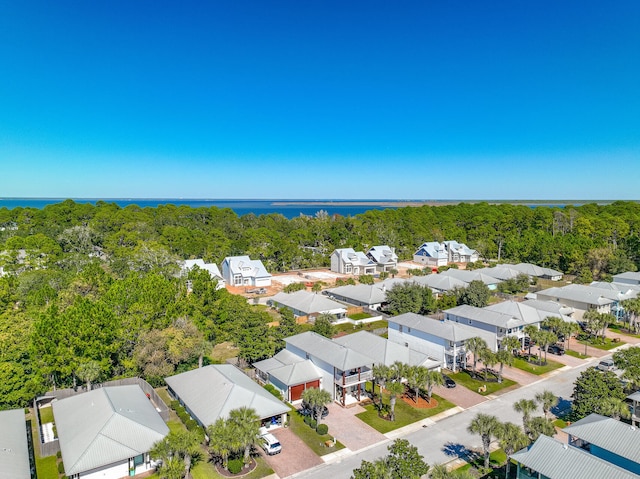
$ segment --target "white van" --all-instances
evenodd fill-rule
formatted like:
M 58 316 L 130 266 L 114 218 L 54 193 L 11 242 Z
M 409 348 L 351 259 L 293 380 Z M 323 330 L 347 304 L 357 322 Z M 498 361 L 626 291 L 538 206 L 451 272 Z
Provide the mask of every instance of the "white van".
M 282 449 L 281 445 L 277 438 L 272 434 L 267 432 L 266 428 L 262 427 L 261 426 L 260 431 L 259 439 L 258 440 L 261 446 L 268 455 L 272 455 L 280 453 Z
M 606 359 L 601 361 L 598 363 L 597 368 L 598 369 L 602 371 L 612 371 L 615 369 L 615 365 L 613 359 Z

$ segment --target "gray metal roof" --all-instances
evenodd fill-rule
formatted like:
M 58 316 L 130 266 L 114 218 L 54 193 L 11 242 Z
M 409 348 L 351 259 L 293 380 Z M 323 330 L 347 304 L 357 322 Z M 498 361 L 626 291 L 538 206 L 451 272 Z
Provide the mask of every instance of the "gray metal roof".
M 440 363 L 434 360 L 430 361 L 427 355 L 390 341 L 377 335 L 367 331 L 359 331 L 359 332 L 333 339 L 333 341 L 346 347 L 372 358 L 375 364 L 384 364 L 389 366 L 398 361 L 405 364 L 414 365 L 429 365 L 436 368 Z
M 0 479 L 30 479 L 31 477 L 25 414 L 23 409 L 10 410 L 0 411 Z
M 561 272 L 550 268 L 542 267 L 529 263 L 520 263 L 515 265 L 509 264 L 504 265 L 524 273 L 530 276 L 540 277 L 547 276 L 552 277 L 557 276 L 561 276 L 564 274 Z
M 523 465 L 532 469 L 550 479 L 638 479 L 640 476 L 614 465 L 583 450 L 560 442 L 547 436 L 542 435 L 528 449 L 524 449 L 511 455 L 511 458 Z
M 375 264 L 364 252 L 360 251 L 356 252 L 353 248 L 340 248 L 335 250 L 340 256 L 343 262 L 347 264 L 362 266 L 374 266 Z
M 430 257 L 442 259 L 448 259 L 448 254 L 446 250 L 444 245 L 437 242 L 424 242 L 418 249 L 414 254 L 417 255 L 429 256 Z M 421 255 L 421 251 L 423 252 Z
M 529 324 L 522 319 L 511 314 L 495 311 L 485 308 L 479 308 L 467 305 L 461 305 L 444 311 L 446 319 L 451 319 L 450 316 L 452 315 L 478 322 L 508 329 Z
M 575 322 L 577 321 L 569 316 L 575 312 L 575 308 L 566 306 L 560 303 L 554 301 L 533 299 L 527 299 L 523 303 L 539 310 L 550 312 L 568 322 Z
M 106 387 L 60 400 L 52 403 L 62 456 L 67 475 L 77 474 L 108 465 L 121 462 L 149 451 L 155 443 L 163 439 L 168 434 L 169 429 L 140 387 L 136 385 Z
M 525 302 L 513 301 L 505 301 L 490 305 L 484 308 L 485 310 L 494 311 L 510 315 L 515 318 L 520 319 L 527 324 L 536 324 L 541 322 L 548 317 L 554 316 L 559 317 L 561 316 L 547 311 L 535 308 L 529 305 Z
M 329 339 L 310 331 L 284 339 L 286 343 L 298 348 L 315 357 L 342 371 L 346 371 L 364 366 L 370 366 L 374 362 L 372 358 L 355 351 Z
M 400 315 L 388 318 L 388 321 L 396 323 L 446 340 L 458 342 L 467 340 L 478 335 L 477 333 L 469 329 L 461 328 L 458 323 L 451 321 L 441 321 L 413 313 L 405 313 Z
M 539 298 L 551 298 L 556 301 L 569 300 L 594 305 L 606 305 L 615 302 L 615 299 L 610 298 L 611 294 L 611 290 L 606 290 L 583 285 L 577 285 L 573 284 L 562 287 L 553 287 L 539 291 L 535 294 Z
M 617 455 L 630 460 L 636 463 L 640 463 L 640 430 L 637 428 L 608 417 L 595 414 L 590 415 L 564 428 L 564 432 Z
M 614 280 L 617 279 L 630 280 L 640 282 L 640 272 L 626 272 L 612 276 Z
M 278 352 L 274 357 L 252 364 L 255 368 L 272 376 L 288 386 L 292 386 L 321 378 L 321 374 L 312 362 L 297 355 L 285 349 Z
M 227 418 L 230 411 L 245 406 L 254 409 L 258 415 L 262 419 L 289 412 L 289 407 L 281 401 L 276 398 L 233 365 L 210 365 L 166 378 L 165 381 L 169 386 L 179 397 L 200 422 L 206 426 L 213 424 L 219 418 Z
M 494 267 L 488 267 L 472 270 L 474 271 L 485 274 L 504 281 L 505 280 L 516 278 L 519 274 L 526 274 L 506 264 L 502 264 Z
M 627 396 L 627 399 L 629 399 L 633 401 L 640 401 L 640 391 L 637 391 Z
M 469 284 L 462 280 L 456 278 L 451 275 L 435 274 L 430 274 L 425 276 L 419 276 L 412 278 L 412 281 L 423 286 L 425 286 L 438 291 L 451 291 L 456 288 L 466 288 Z
M 473 281 L 480 281 L 487 285 L 494 285 L 503 282 L 499 279 L 494 277 L 487 274 L 481 273 L 471 270 L 463 270 L 452 268 L 438 274 L 446 276 L 450 276 L 459 280 L 469 283 Z
M 183 274 L 190 270 L 197 266 L 201 269 L 208 271 L 212 278 L 222 279 L 222 275 L 218 267 L 215 263 L 205 263 L 203 259 L 195 259 L 191 260 L 184 260 L 182 267 Z
M 270 273 L 268 273 L 261 260 L 251 260 L 249 256 L 245 255 L 240 256 L 226 257 L 223 262 L 227 262 L 231 276 L 238 274 L 245 278 L 249 277 L 260 278 L 272 277 Z
M 396 278 L 390 278 L 380 282 L 370 285 L 361 284 L 355 285 L 349 285 L 328 289 L 324 292 L 331 297 L 333 295 L 364 304 L 372 305 L 382 303 L 386 301 L 386 292 L 391 289 L 394 285 L 406 282 L 406 279 Z
M 343 304 L 335 302 L 323 295 L 303 290 L 292 293 L 286 293 L 282 292 L 278 293 L 271 298 L 271 301 L 307 314 L 316 313 L 321 313 L 335 311 L 339 311 L 346 312 L 346 308 Z

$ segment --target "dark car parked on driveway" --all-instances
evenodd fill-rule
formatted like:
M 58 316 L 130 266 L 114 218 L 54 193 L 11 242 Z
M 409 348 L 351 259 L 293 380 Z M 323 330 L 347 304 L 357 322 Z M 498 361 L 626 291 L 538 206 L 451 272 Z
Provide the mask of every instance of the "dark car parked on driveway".
M 556 344 L 549 346 L 548 351 L 550 353 L 557 355 L 564 355 L 565 353 L 565 349 L 562 347 Z
M 314 412 L 312 408 L 307 404 L 303 402 L 301 408 L 298 410 L 301 415 L 306 416 L 314 416 Z M 321 418 L 325 418 L 329 413 L 328 407 L 324 406 L 321 414 Z
M 452 388 L 456 387 L 456 385 L 455 381 L 448 376 L 444 374 L 442 374 L 444 382 L 444 385 L 448 388 Z

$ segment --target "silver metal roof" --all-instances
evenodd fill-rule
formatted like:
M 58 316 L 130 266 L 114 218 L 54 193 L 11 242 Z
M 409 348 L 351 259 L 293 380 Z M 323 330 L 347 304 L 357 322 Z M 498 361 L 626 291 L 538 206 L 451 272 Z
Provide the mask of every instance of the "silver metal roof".
M 301 357 L 285 349 L 278 352 L 274 357 L 252 364 L 255 368 L 272 376 L 288 386 L 292 386 L 321 378 L 321 373 L 310 360 Z
M 399 278 L 390 278 L 383 281 L 370 285 L 361 284 L 355 285 L 349 285 L 328 289 L 324 293 L 330 296 L 334 295 L 338 297 L 345 298 L 345 301 L 355 301 L 363 304 L 372 305 L 382 303 L 386 301 L 386 294 L 394 285 L 406 282 L 407 280 Z
M 479 308 L 467 305 L 461 305 L 444 311 L 446 319 L 451 320 L 453 316 L 462 318 L 507 329 L 522 326 L 529 324 L 522 318 L 510 314 L 492 310 L 485 308 Z
M 553 287 L 536 292 L 536 297 L 543 299 L 549 299 L 557 301 L 567 300 L 594 305 L 607 305 L 615 302 L 616 298 L 610 298 L 612 291 L 606 290 L 583 285 L 575 285 L 573 284 L 562 287 Z
M 634 427 L 611 418 L 595 414 L 590 415 L 564 428 L 563 431 L 570 435 L 581 439 L 585 441 L 636 463 L 640 463 L 640 430 L 636 427 Z
M 470 329 L 461 328 L 458 323 L 451 321 L 441 321 L 437 320 L 411 312 L 388 318 L 388 322 L 399 324 L 431 335 L 440 338 L 456 342 L 463 341 L 479 335 Z
M 31 477 L 25 414 L 23 409 L 10 410 L 0 411 L 0 479 L 30 479 Z
M 438 274 L 446 276 L 450 276 L 459 280 L 469 283 L 473 281 L 480 281 L 487 285 L 494 285 L 503 281 L 487 274 L 481 273 L 471 270 L 463 270 L 452 268 Z
M 261 260 L 251 260 L 249 256 L 245 255 L 240 256 L 226 257 L 223 262 L 227 262 L 229 270 L 232 276 L 238 274 L 245 278 L 249 277 L 262 278 L 271 277 L 271 273 L 268 273 Z
M 544 310 L 538 309 L 529 305 L 525 302 L 515 301 L 505 301 L 490 305 L 484 308 L 486 310 L 494 311 L 510 315 L 521 320 L 527 324 L 537 324 L 552 316 L 561 317 L 558 313 L 557 315 Z
M 542 435 L 528 449 L 524 449 L 511 455 L 511 458 L 523 465 L 541 474 L 548 479 L 638 479 L 640 476 L 614 465 L 583 450 L 560 442 L 547 436 Z
M 259 417 L 263 419 L 289 412 L 289 407 L 281 401 L 276 398 L 233 365 L 210 365 L 166 378 L 165 381 L 180 398 L 197 419 L 206 426 L 213 424 L 219 418 L 227 418 L 230 411 L 245 406 L 254 409 Z
M 67 475 L 77 474 L 108 465 L 125 461 L 129 458 L 148 452 L 155 443 L 163 439 L 168 434 L 169 429 L 140 387 L 136 385 L 105 387 L 57 401 L 52 403 L 62 456 Z
M 382 265 L 391 263 L 394 264 L 398 262 L 398 257 L 394 250 L 387 245 L 378 245 L 370 248 L 366 255 L 373 259 L 377 263 Z
M 342 371 L 346 371 L 360 367 L 367 366 L 371 366 L 374 362 L 372 358 L 355 351 L 329 339 L 310 331 L 308 331 L 285 339 L 285 342 L 313 356 Z
M 451 291 L 456 288 L 465 288 L 469 285 L 467 282 L 456 278 L 450 275 L 436 274 L 430 274 L 425 276 L 419 276 L 412 278 L 412 281 L 423 286 L 425 286 L 438 291 Z
M 271 301 L 307 314 L 315 313 L 334 312 L 339 311 L 346 312 L 346 307 L 342 304 L 332 300 L 323 295 L 302 290 L 292 293 L 286 293 L 282 292 L 278 293 L 271 298 Z

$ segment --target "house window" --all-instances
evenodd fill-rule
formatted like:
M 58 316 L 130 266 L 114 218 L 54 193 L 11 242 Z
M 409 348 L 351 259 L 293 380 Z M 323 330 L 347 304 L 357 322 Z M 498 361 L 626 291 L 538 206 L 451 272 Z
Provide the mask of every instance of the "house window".
M 407 329 L 408 334 L 409 333 L 411 333 L 411 329 L 409 326 Z
M 470 325 L 472 324 L 472 320 L 469 319 L 468 322 L 469 326 Z
M 352 271 L 352 265 L 350 264 L 346 264 L 345 267 L 345 273 L 351 273 Z
M 403 343 L 405 344 L 405 347 L 408 347 L 408 345 L 409 347 L 408 342 Z
M 402 333 L 403 331 L 403 326 L 401 325 L 399 325 L 399 332 Z

